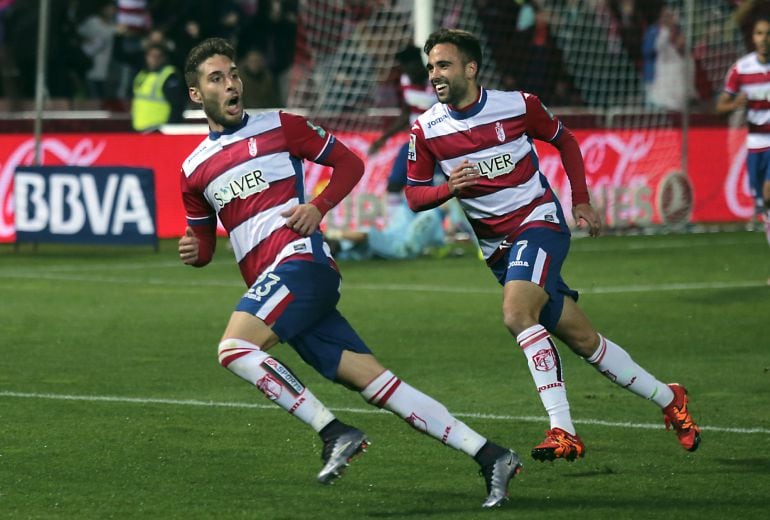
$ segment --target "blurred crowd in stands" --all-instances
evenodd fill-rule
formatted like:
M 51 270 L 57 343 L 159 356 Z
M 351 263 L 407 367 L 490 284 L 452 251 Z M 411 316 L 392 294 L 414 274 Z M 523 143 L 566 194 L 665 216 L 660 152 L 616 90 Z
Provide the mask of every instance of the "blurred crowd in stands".
M 298 35 L 298 21 L 302 4 L 301 0 L 50 0 L 50 13 L 47 94 L 51 99 L 81 100 L 80 105 L 116 110 L 130 110 L 134 79 L 146 65 L 145 52 L 154 45 L 167 49 L 167 62 L 181 74 L 186 53 L 198 42 L 213 35 L 226 38 L 236 47 L 245 87 L 245 106 L 252 108 L 286 106 L 288 98 L 288 79 Z M 715 25 L 695 41 L 687 56 L 680 18 L 682 13 L 665 0 L 468 0 L 475 5 L 488 39 L 502 89 L 524 89 L 538 94 L 548 104 L 555 106 L 591 105 L 573 76 L 560 42 L 568 38 L 566 19 L 582 14 L 609 17 L 609 31 L 604 31 L 605 45 L 614 45 L 626 55 L 635 69 L 649 105 L 678 111 L 686 104 L 707 106 L 719 92 L 721 81 L 729 63 L 711 67 L 709 62 L 725 53 L 721 38 L 725 17 L 748 32 L 753 13 L 770 7 L 770 0 L 714 0 L 709 5 L 719 4 Z M 40 0 L 0 0 L 0 60 L 3 64 L 0 97 L 6 104 L 35 98 L 37 34 Z M 372 4 L 379 8 L 395 0 L 346 0 L 345 6 Z M 692 76 L 687 82 L 677 81 L 689 63 Z M 183 81 L 176 102 L 188 104 Z
M 286 76 L 293 60 L 299 0 L 49 0 L 49 9 L 47 95 L 52 99 L 86 100 L 91 102 L 79 104 L 115 110 L 129 110 L 135 76 L 146 66 L 145 52 L 151 47 L 159 46 L 167 49 L 167 60 L 182 77 L 186 53 L 206 37 L 217 36 L 228 39 L 237 50 L 247 90 L 247 105 L 251 107 L 272 107 L 286 105 Z M 3 63 L 0 99 L 21 100 L 35 98 L 37 40 L 41 0 L 0 0 L 0 59 Z M 186 87 L 177 90 L 187 104 Z

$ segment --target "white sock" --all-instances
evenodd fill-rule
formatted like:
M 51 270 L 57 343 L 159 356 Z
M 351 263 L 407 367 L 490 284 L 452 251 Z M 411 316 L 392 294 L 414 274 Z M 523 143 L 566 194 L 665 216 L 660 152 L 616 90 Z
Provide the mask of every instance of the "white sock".
M 486 439 L 457 419 L 440 403 L 397 378 L 391 371 L 386 370 L 362 390 L 361 394 L 368 403 L 389 410 L 408 422 L 414 428 L 439 440 L 446 445 L 459 450 L 471 456 L 475 455 L 485 443 Z
M 627 389 L 640 396 L 653 401 L 662 408 L 670 404 L 674 397 L 673 392 L 666 384 L 659 381 L 636 363 L 625 350 L 616 344 L 600 335 L 600 344 L 594 354 L 585 359 L 600 372 L 616 384 Z
M 528 366 L 538 391 L 541 400 L 549 416 L 551 428 L 560 428 L 574 435 L 576 431 L 572 422 L 566 392 L 559 355 L 555 345 L 548 332 L 543 326 L 538 324 L 526 329 L 517 336 L 517 341 L 527 359 Z
M 256 387 L 279 406 L 310 426 L 317 432 L 332 421 L 335 417 L 302 383 L 290 370 L 276 359 L 261 351 L 258 346 L 241 339 L 226 339 L 219 344 L 219 362 L 226 368 Z

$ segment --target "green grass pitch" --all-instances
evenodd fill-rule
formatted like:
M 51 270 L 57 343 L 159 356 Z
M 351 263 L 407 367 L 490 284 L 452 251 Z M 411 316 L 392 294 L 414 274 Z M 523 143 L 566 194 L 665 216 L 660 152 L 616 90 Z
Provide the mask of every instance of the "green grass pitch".
M 273 349 L 340 418 L 368 432 L 373 446 L 332 487 L 316 484 L 321 445 L 315 433 L 217 364 L 216 347 L 228 316 L 244 289 L 231 255 L 223 246 L 212 264 L 203 270 L 183 266 L 176 260 L 175 241 L 162 241 L 159 253 L 145 248 L 105 248 L 47 245 L 0 248 L 0 517 L 14 519 L 76 518 L 207 519 L 317 519 L 630 518 L 759 518 L 768 512 L 770 481 L 770 286 L 770 251 L 761 232 L 590 238 L 575 239 L 563 274 L 598 329 L 627 349 L 638 362 L 662 380 L 683 382 L 691 392 L 691 411 L 702 427 L 703 443 L 695 454 L 681 450 L 673 433 L 665 431 L 658 408 L 612 384 L 565 348 L 561 347 L 573 416 L 587 447 L 585 460 L 537 464 L 527 453 L 541 439 L 548 423 L 519 349 L 503 327 L 500 313 L 501 291 L 486 268 L 472 253 L 460 258 L 341 263 L 344 279 L 341 309 L 385 365 L 409 383 L 435 397 L 477 431 L 522 453 L 525 471 L 511 484 L 511 501 L 495 511 L 481 511 L 485 488 L 474 461 L 414 431 L 393 415 L 371 409 L 355 394 L 320 378 L 284 344 Z

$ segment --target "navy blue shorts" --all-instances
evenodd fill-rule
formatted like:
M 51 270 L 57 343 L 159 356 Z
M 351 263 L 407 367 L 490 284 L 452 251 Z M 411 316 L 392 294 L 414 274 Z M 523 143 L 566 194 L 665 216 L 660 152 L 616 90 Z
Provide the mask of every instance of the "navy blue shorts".
M 348 350 L 359 353 L 372 353 L 367 346 L 336 308 L 339 298 L 340 274 L 328 264 L 295 260 L 279 264 L 274 270 L 263 273 L 244 295 L 236 306 L 236 310 L 246 312 L 260 318 L 274 331 L 281 341 L 287 343 L 310 365 L 326 378 L 335 381 L 342 352 Z
M 507 254 L 490 267 L 501 286 L 511 280 L 522 280 L 534 282 L 545 290 L 549 298 L 539 317 L 540 324 L 550 331 L 555 328 L 562 314 L 565 294 L 577 302 L 578 292 L 570 289 L 561 277 L 560 271 L 569 249 L 570 243 L 570 234 L 545 227 L 532 227 L 519 234 Z
M 747 171 L 750 189 L 752 194 L 757 200 L 759 205 L 762 200 L 763 186 L 764 183 L 770 181 L 770 150 L 766 150 L 759 152 L 753 152 L 749 151 L 747 155 Z

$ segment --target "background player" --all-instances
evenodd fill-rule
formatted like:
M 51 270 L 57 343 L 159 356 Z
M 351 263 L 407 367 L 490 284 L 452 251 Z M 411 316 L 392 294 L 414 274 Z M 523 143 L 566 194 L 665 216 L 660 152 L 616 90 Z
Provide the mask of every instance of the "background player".
M 402 131 L 409 129 L 419 115 L 429 108 L 437 101 L 434 89 L 428 78 L 419 48 L 411 45 L 398 52 L 396 58 L 402 72 L 400 76 L 401 112 L 391 125 L 371 146 L 369 152 L 371 154 L 377 153 L 390 137 Z M 391 168 L 386 187 L 387 195 L 388 221 L 403 202 L 403 191 L 407 181 L 407 156 L 408 142 L 404 142 L 400 148 Z
M 325 377 L 360 393 L 367 402 L 395 413 L 413 427 L 473 457 L 481 467 L 489 493 L 482 507 L 498 506 L 506 499 L 508 483 L 521 467 L 517 454 L 490 442 L 450 414 L 443 405 L 404 382 L 381 365 L 337 309 L 341 277 L 318 228 L 323 216 L 348 194 L 363 174 L 363 162 L 329 132 L 298 116 L 280 112 L 266 112 L 254 117 L 243 113 L 242 84 L 234 63 L 234 50 L 224 39 L 212 38 L 191 49 L 184 70 L 191 100 L 202 105 L 210 128 L 209 136 L 183 161 L 181 191 L 189 225 L 178 246 L 181 261 L 199 268 L 209 263 L 215 251 L 217 217 L 229 234 L 234 254 L 248 288 L 232 314 L 217 350 L 222 365 L 263 392 L 268 398 L 318 432 L 324 444 L 322 455 L 324 465 L 316 479 L 325 484 L 339 477 L 350 458 L 364 450 L 369 442 L 366 434 L 338 420 L 287 367 L 267 351 L 280 342 L 288 342 L 305 361 Z M 303 158 L 334 168 L 329 184 L 312 201 L 305 201 L 302 162 Z
M 747 109 L 748 134 L 747 139 L 747 167 L 750 188 L 754 197 L 758 215 L 763 221 L 767 239 L 770 245 L 770 103 L 768 96 L 770 92 L 770 16 L 761 16 L 753 24 L 752 39 L 755 50 L 740 58 L 729 70 L 726 77 L 724 90 L 717 99 L 715 110 L 718 114 L 725 114 L 736 110 Z
M 691 452 L 700 444 L 700 432 L 687 410 L 686 390 L 678 384 L 664 385 L 632 360 L 626 351 L 597 332 L 576 302 L 578 295 L 566 285 L 559 272 L 569 250 L 570 234 L 559 202 L 540 170 L 532 138 L 548 142 L 558 149 L 572 188 L 573 214 L 578 225 L 588 225 L 591 236 L 598 236 L 601 226 L 600 217 L 590 204 L 579 145 L 569 130 L 530 93 L 486 90 L 476 82 L 483 59 L 479 40 L 467 31 L 442 29 L 429 36 L 424 48 L 428 56 L 427 70 L 440 102 L 419 117 L 413 126 L 410 140 L 408 185 L 404 193 L 411 208 L 420 212 L 437 206 L 454 197 L 459 200 L 478 239 L 488 265 L 503 287 L 503 321 L 522 349 L 551 424 L 544 441 L 531 450 L 535 460 L 573 459 L 583 456 L 585 448 L 572 423 L 559 355 L 550 333 L 554 334 L 610 380 L 638 395 L 653 401 L 663 410 L 665 425 L 673 425 L 681 445 Z M 434 168 L 438 163 L 448 182 L 432 187 Z

